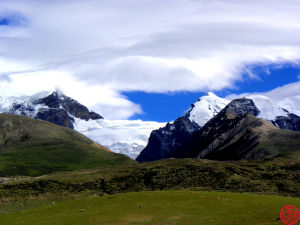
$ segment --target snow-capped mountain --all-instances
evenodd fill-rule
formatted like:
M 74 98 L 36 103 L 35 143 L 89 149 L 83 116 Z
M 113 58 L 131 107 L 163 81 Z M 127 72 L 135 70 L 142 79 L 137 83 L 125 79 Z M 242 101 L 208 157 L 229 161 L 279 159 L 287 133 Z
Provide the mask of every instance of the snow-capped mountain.
M 202 126 L 209 120 L 220 112 L 230 101 L 226 99 L 221 98 L 217 96 L 213 93 L 211 92 L 207 92 L 209 93 L 205 96 L 201 97 L 197 102 L 191 105 L 191 109 L 184 115 L 190 119 L 190 121 L 197 123 L 200 126 Z
M 88 108 L 71 98 L 58 91 L 51 93 L 45 92 L 33 96 L 11 97 L 0 97 L 0 112 L 9 113 L 19 115 L 25 115 L 32 118 L 45 120 L 59 125 L 74 129 L 115 152 L 125 154 L 134 159 L 146 145 L 151 132 L 151 131 L 159 128 L 165 125 L 165 123 L 149 122 L 138 120 L 109 120 L 105 119 L 100 115 L 94 112 L 90 112 Z
M 85 120 L 85 121 L 103 119 L 103 117 L 98 114 L 94 112 L 90 112 L 88 108 L 71 98 L 66 96 L 56 91 L 51 94 L 45 96 L 45 93 L 29 97 L 28 96 L 16 98 L 12 97 L 4 98 L 6 97 L 1 97 L 0 101 L 1 107 L 1 112 L 5 112 L 17 115 L 24 115 L 28 116 L 32 118 L 44 120 L 50 122 L 73 129 L 74 125 L 74 119 L 77 118 Z
M 300 132 L 290 131 L 279 129 L 266 120 L 257 118 L 260 112 L 252 99 L 244 98 L 232 100 L 228 105 L 202 127 L 189 136 L 189 140 L 183 140 L 170 148 L 163 148 L 158 142 L 159 139 L 164 141 L 164 137 L 154 137 L 157 132 L 153 132 L 149 140 L 152 140 L 136 159 L 140 162 L 149 161 L 153 161 L 166 158 L 198 158 L 222 161 L 235 160 L 261 160 L 285 157 L 295 154 L 294 156 L 299 152 L 300 136 Z

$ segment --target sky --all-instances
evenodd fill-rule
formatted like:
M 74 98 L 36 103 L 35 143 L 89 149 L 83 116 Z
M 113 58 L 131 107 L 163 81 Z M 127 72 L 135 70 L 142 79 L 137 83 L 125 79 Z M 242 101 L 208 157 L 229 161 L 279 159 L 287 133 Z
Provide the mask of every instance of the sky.
M 162 121 L 171 121 L 184 114 L 191 104 L 207 92 L 211 91 L 223 97 L 237 95 L 244 93 L 258 93 L 270 95 L 276 101 L 284 97 L 300 97 L 300 0 L 255 0 L 251 1 L 237 0 L 112 0 L 0 0 L 0 96 L 11 96 L 32 95 L 39 92 L 58 89 L 109 119 L 136 119 Z

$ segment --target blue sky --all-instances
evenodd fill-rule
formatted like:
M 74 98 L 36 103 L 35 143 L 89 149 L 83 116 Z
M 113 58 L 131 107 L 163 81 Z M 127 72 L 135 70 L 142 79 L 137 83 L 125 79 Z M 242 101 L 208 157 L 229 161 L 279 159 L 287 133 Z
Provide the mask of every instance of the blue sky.
M 132 101 L 142 106 L 143 113 L 131 117 L 131 119 L 152 120 L 160 122 L 172 121 L 178 117 L 184 115 L 184 112 L 189 108 L 192 103 L 196 102 L 198 98 L 206 94 L 206 92 L 178 92 L 166 94 L 157 94 L 141 92 L 127 92 L 122 93 Z M 246 78 L 242 81 L 236 82 L 233 88 L 228 88 L 221 91 L 215 91 L 214 93 L 221 97 L 225 97 L 231 94 L 237 94 L 257 92 L 267 92 L 279 87 L 296 82 L 300 80 L 300 66 L 292 64 L 273 64 L 271 65 L 255 65 L 251 66 L 252 73 L 256 74 L 257 78 L 251 79 L 244 74 Z

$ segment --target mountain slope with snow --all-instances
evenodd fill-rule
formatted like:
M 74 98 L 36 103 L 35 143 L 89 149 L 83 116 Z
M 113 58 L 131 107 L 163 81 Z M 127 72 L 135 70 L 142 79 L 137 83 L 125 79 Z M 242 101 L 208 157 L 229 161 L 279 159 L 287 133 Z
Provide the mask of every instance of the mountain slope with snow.
M 86 120 L 92 119 L 91 120 L 103 119 L 103 117 L 98 114 L 94 112 L 90 112 L 87 107 L 84 106 L 72 98 L 68 97 L 61 93 L 56 91 L 46 96 L 45 97 L 45 93 L 40 95 L 36 95 L 31 97 L 27 96 L 14 98 L 15 97 L 9 97 L 7 98 L 1 97 L 0 101 L 1 107 L 0 106 L 1 112 L 5 112 L 17 115 L 25 115 L 32 118 L 44 120 L 50 122 L 73 129 L 74 118 L 78 118 Z

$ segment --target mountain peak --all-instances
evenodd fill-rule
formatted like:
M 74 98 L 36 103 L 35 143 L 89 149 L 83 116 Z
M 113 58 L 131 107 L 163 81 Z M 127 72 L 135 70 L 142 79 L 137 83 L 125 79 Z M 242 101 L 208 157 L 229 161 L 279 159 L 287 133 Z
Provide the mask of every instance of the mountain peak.
M 218 96 L 212 92 L 208 92 L 207 95 L 208 96 L 213 97 L 217 97 L 218 99 Z

